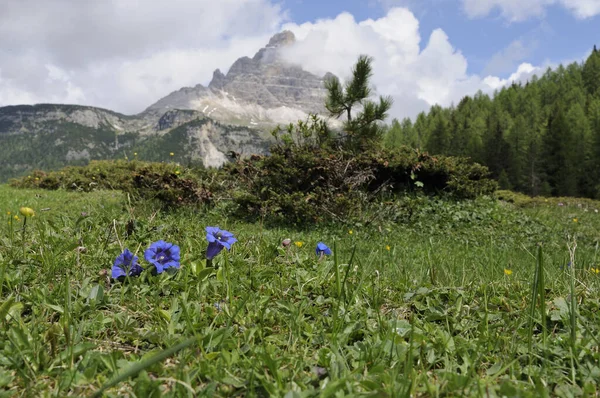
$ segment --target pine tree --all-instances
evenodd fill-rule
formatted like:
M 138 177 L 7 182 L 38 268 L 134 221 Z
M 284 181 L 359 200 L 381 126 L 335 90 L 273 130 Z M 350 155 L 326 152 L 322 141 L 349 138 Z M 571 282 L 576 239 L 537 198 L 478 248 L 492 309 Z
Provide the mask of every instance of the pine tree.
M 419 113 L 415 122 L 413 126 L 414 133 L 417 139 L 417 143 L 415 147 L 419 149 L 424 149 L 429 137 L 429 133 L 428 124 L 429 126 L 428 118 L 424 112 Z
M 405 138 L 403 133 L 402 126 L 398 120 L 394 118 L 390 126 L 385 129 L 383 141 L 385 147 L 392 148 L 397 148 L 401 146 L 406 144 Z
M 415 130 L 410 119 L 411 118 L 404 118 L 401 123 L 401 128 L 404 138 L 404 144 L 413 148 L 419 148 L 418 142 L 418 138 Z
M 585 114 L 584 108 L 578 103 L 573 103 L 569 108 L 566 117 L 568 126 L 573 139 L 573 148 L 570 148 L 570 153 L 573 152 L 575 173 L 574 177 L 577 181 L 578 190 L 575 194 L 580 195 L 589 196 L 593 194 L 595 182 L 591 176 L 593 169 L 592 161 L 593 155 L 593 137 L 591 133 L 590 124 Z
M 595 98 L 590 101 L 588 108 L 588 118 L 590 126 L 590 133 L 593 145 L 592 151 L 593 151 L 592 159 L 591 163 L 592 167 L 591 177 L 595 180 L 592 186 L 592 192 L 591 197 L 600 198 L 600 98 Z
M 449 126 L 442 113 L 438 113 L 435 122 L 433 129 L 427 143 L 427 151 L 433 154 L 445 154 L 449 151 L 451 142 L 451 137 L 450 133 Z
M 517 115 L 514 123 L 507 136 L 507 141 L 511 148 L 512 158 L 508 168 L 509 179 L 514 189 L 523 190 L 526 188 L 526 182 L 527 154 L 526 131 L 527 130 L 526 121 L 523 115 Z
M 583 67 L 582 75 L 585 88 L 589 94 L 595 97 L 600 97 L 600 53 L 597 49 L 595 45 L 591 54 L 586 61 Z
M 554 69 L 548 68 L 541 77 L 533 76 L 526 84 L 516 83 L 495 92 L 492 98 L 480 91 L 471 97 L 462 98 L 457 107 L 443 108 L 437 105 L 431 107 L 428 113 L 421 112 L 410 129 L 402 128 L 402 135 L 408 143 L 409 129 L 418 147 L 425 145 L 428 151 L 435 153 L 467 156 L 487 166 L 495 177 L 502 177 L 504 186 L 532 195 L 544 194 L 577 195 L 600 198 L 600 51 L 595 47 L 589 58 L 583 63 L 574 63 Z
M 546 180 L 549 184 L 552 190 L 552 195 L 567 196 L 572 196 L 577 195 L 576 154 L 574 138 L 572 132 L 565 115 L 564 106 L 559 102 L 555 106 L 552 114 L 548 121 L 547 131 L 544 137 L 544 171 L 546 176 Z
M 344 129 L 348 135 L 350 148 L 359 150 L 371 145 L 379 139 L 383 132 L 381 127 L 378 123 L 385 119 L 393 101 L 391 97 L 379 97 L 378 103 L 368 100 L 371 94 L 370 81 L 373 74 L 372 69 L 372 57 L 361 55 L 352 70 L 352 77 L 343 88 L 337 76 L 332 78 L 325 82 L 325 86 L 328 91 L 325 105 L 331 116 L 338 118 L 345 114 L 347 119 L 344 124 Z M 353 115 L 353 111 L 360 107 L 361 111 Z
M 485 139 L 485 147 L 484 151 L 485 163 L 488 167 L 493 175 L 497 178 L 503 170 L 506 171 L 509 167 L 511 159 L 511 151 L 510 146 L 506 140 L 506 133 L 508 130 L 508 122 L 510 118 L 508 114 L 503 112 L 499 103 L 494 103 L 494 107 L 488 119 L 488 124 Z

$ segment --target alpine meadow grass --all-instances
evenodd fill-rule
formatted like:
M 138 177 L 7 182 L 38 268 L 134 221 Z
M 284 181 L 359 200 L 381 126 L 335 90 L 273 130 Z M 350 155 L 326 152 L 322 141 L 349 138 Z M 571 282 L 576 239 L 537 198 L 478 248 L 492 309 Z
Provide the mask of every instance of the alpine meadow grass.
M 0 187 L 0 396 L 264 397 L 268 396 L 307 397 L 376 396 L 380 397 L 461 396 L 487 397 L 598 396 L 600 313 L 599 203 L 590 201 L 559 206 L 556 201 L 513 204 L 490 198 L 456 201 L 423 197 L 406 218 L 375 218 L 371 223 L 336 223 L 300 229 L 273 227 L 226 218 L 216 208 L 202 211 L 189 208 L 164 209 L 150 201 L 133 202 L 120 191 L 68 192 Z

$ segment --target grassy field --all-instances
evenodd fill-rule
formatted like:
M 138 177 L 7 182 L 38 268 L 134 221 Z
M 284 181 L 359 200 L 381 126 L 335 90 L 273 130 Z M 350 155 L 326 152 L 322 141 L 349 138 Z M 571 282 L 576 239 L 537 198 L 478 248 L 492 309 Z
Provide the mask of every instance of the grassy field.
M 540 200 L 513 204 L 490 199 L 459 202 L 405 197 L 404 205 L 381 211 L 370 223 L 322 226 L 304 230 L 273 228 L 223 218 L 217 210 L 205 212 L 190 209 L 156 210 L 152 203 L 132 203 L 119 192 L 72 193 L 0 188 L 0 396 L 135 396 L 139 397 L 260 396 L 312 397 L 497 396 L 598 396 L 600 319 L 599 204 L 591 201 Z M 141 256 L 150 243 L 163 239 L 181 246 L 181 269 L 156 275 L 147 272 L 123 282 L 110 280 L 110 267 L 125 247 Z M 206 267 L 206 226 L 217 226 L 232 232 L 238 240 L 229 252 L 223 251 Z M 333 255 L 319 259 L 314 250 L 320 240 L 333 249 Z M 20 206 L 28 206 L 37 211 L 24 228 Z M 280 243 L 287 237 L 294 242 L 286 249 Z

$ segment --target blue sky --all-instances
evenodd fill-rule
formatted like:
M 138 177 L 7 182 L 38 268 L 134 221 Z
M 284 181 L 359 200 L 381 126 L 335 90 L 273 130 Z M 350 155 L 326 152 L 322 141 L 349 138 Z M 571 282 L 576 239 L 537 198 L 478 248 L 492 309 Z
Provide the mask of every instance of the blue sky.
M 391 6 L 405 6 L 413 12 L 419 21 L 422 39 L 428 37 L 434 29 L 441 28 L 448 35 L 451 42 L 468 60 L 468 72 L 478 74 L 490 72 L 506 76 L 512 74 L 520 62 L 528 62 L 535 65 L 552 64 L 570 60 L 578 60 L 591 50 L 594 44 L 600 45 L 600 15 L 583 19 L 577 17 L 566 8 L 558 4 L 546 6 L 542 15 L 531 15 L 524 19 L 513 21 L 502 15 L 501 9 L 497 8 L 485 17 L 472 18 L 468 16 L 460 0 L 385 1 L 367 0 L 285 0 L 282 5 L 289 11 L 290 18 L 297 24 L 322 18 L 333 18 L 343 11 L 349 12 L 358 20 L 382 18 Z M 513 45 L 513 62 L 505 62 L 498 66 L 490 65 L 495 54 L 501 54 L 504 49 L 510 49 L 511 44 L 516 41 L 523 43 L 517 50 Z M 526 2 L 536 0 L 520 0 Z
M 1 0 L 3 7 L 0 16 L 0 106 L 48 102 L 93 105 L 128 114 L 140 112 L 159 99 L 180 88 L 208 84 L 217 68 L 225 73 L 238 58 L 253 55 L 281 30 L 292 30 L 297 42 L 285 49 L 285 58 L 315 74 L 334 73 L 343 80 L 360 54 L 374 56 L 373 86 L 377 94 L 393 96 L 392 117 L 412 117 L 436 104 L 447 106 L 479 91 L 490 94 L 514 81 L 524 82 L 551 66 L 583 59 L 600 40 L 600 0 L 163 0 L 141 1 L 122 0 L 96 1 L 93 7 L 81 0 Z

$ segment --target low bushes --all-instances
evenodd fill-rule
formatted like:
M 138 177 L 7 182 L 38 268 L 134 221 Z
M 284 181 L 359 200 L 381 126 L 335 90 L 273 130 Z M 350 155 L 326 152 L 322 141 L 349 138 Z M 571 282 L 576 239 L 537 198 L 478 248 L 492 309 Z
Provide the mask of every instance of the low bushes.
M 91 161 L 87 166 L 70 166 L 58 171 L 47 172 L 35 171 L 30 175 L 9 181 L 11 186 L 23 188 L 61 189 L 87 192 L 102 189 L 115 189 L 130 193 L 134 198 L 143 199 L 156 199 L 166 206 L 177 205 L 203 204 L 212 202 L 212 192 L 203 185 L 202 175 L 210 172 L 202 169 L 196 169 L 194 173 L 174 163 L 157 163 L 137 161 L 115 160 Z
M 460 199 L 490 194 L 496 190 L 496 182 L 490 179 L 486 168 L 465 159 L 431 155 L 408 148 L 396 150 L 371 150 L 360 153 L 311 145 L 285 145 L 273 147 L 271 156 L 254 156 L 228 164 L 220 170 L 192 169 L 184 168 L 175 163 L 153 163 L 137 161 L 93 161 L 87 166 L 67 168 L 52 172 L 37 171 L 28 176 L 10 181 L 12 185 L 17 187 L 89 191 L 99 189 L 113 189 L 122 190 L 139 199 L 156 199 L 166 206 L 181 205 L 220 205 L 220 209 L 240 218 L 251 219 L 262 218 L 270 222 L 302 224 L 362 217 L 370 203 L 379 200 L 388 200 L 400 193 L 415 192 L 431 195 L 442 194 Z
M 287 146 L 275 148 L 270 156 L 257 156 L 226 166 L 224 170 L 232 179 L 237 179 L 238 193 L 233 197 L 238 206 L 238 214 L 246 217 L 259 216 L 274 220 L 296 223 L 321 221 L 359 216 L 368 203 L 403 192 L 414 191 L 430 194 L 444 193 L 457 198 L 470 198 L 493 193 L 497 187 L 496 182 L 488 178 L 487 168 L 460 158 L 436 157 L 407 148 L 396 151 L 372 151 L 356 154 L 339 150 L 334 151 L 316 147 Z

